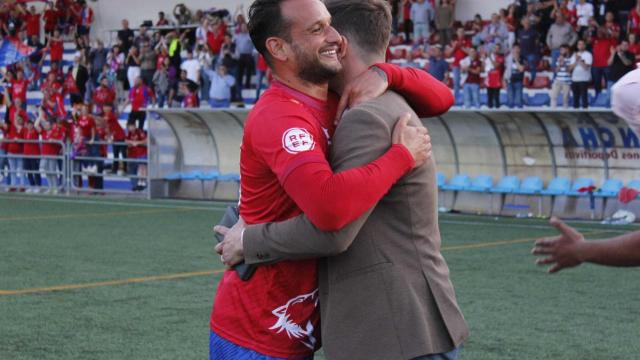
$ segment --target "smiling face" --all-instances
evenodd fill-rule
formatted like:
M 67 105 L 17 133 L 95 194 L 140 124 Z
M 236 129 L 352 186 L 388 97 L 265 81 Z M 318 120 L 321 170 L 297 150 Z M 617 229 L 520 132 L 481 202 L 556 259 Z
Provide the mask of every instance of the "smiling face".
M 331 25 L 331 17 L 324 4 L 317 0 L 291 0 L 283 3 L 281 8 L 283 16 L 290 23 L 290 33 L 291 41 L 286 43 L 287 51 L 295 64 L 299 78 L 317 84 L 326 82 L 338 73 L 342 68 L 338 55 L 342 44 L 342 38 Z

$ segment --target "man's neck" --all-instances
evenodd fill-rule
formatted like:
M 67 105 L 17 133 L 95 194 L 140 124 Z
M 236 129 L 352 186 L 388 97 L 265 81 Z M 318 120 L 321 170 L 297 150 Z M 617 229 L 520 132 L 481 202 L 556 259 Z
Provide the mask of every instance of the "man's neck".
M 332 82 L 332 90 L 338 94 L 341 95 L 347 85 L 351 83 L 370 68 L 372 66 L 378 63 L 385 63 L 384 57 L 380 58 L 372 57 L 366 61 L 363 61 L 359 55 L 352 53 L 343 59 L 343 68 L 338 81 Z
M 281 74 L 274 73 L 274 78 L 283 84 L 298 91 L 307 95 L 321 100 L 326 102 L 328 95 L 328 83 L 318 84 L 312 83 L 304 80 L 300 78 L 294 74 L 286 71 L 281 71 Z

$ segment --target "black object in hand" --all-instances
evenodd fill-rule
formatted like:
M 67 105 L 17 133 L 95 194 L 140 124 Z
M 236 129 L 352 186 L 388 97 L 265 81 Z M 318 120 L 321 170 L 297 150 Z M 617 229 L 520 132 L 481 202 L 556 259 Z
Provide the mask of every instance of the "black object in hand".
M 234 206 L 228 206 L 223 216 L 218 225 L 224 226 L 228 228 L 233 227 L 237 223 L 239 219 L 239 215 L 238 208 Z M 241 280 L 245 281 L 249 280 L 254 273 L 256 269 L 255 265 L 248 265 L 243 262 L 233 267 L 237 274 Z M 216 232 L 215 235 L 218 242 L 222 242 L 224 240 L 224 236 Z

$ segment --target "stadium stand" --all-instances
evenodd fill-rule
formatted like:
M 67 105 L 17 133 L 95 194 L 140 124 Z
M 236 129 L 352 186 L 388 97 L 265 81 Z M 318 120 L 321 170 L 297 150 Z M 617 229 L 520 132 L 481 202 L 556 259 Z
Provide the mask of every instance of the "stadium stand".
M 4 38 L 3 44 L 23 44 L 35 52 L 7 65 L 3 79 L 7 106 L 0 108 L 0 114 L 9 126 L 16 111 L 8 105 L 15 95 L 16 74 L 22 69 L 29 81 L 25 105 L 28 119 L 35 122 L 43 105 L 47 108 L 43 116 L 68 127 L 64 157 L 68 163 L 64 176 L 73 191 L 100 192 L 110 190 L 126 192 L 151 186 L 147 182 L 156 181 L 162 184 L 161 196 L 216 197 L 231 198 L 238 181 L 238 170 L 222 155 L 195 165 L 187 163 L 184 158 L 197 158 L 188 148 L 179 160 L 175 155 L 170 166 L 156 159 L 177 150 L 177 141 L 191 141 L 162 123 L 170 123 L 178 128 L 201 121 L 201 130 L 213 134 L 211 139 L 202 139 L 216 145 L 199 151 L 227 153 L 227 149 L 235 149 L 235 137 L 242 132 L 242 118 L 220 120 L 232 108 L 250 108 L 269 79 L 268 67 L 247 42 L 245 16 L 241 11 L 233 14 L 224 9 L 199 10 L 189 8 L 190 18 L 165 19 L 130 27 L 127 21 L 108 40 L 91 33 L 92 9 L 85 1 L 56 0 L 41 11 L 19 2 L 3 3 L 0 7 L 0 30 Z M 607 84 L 631 68 L 620 65 L 623 57 L 639 57 L 640 47 L 635 41 L 636 27 L 610 18 L 620 10 L 638 13 L 638 9 L 621 9 L 614 1 L 597 8 L 585 28 L 577 27 L 574 1 L 540 1 L 528 5 L 524 2 L 512 4 L 505 9 L 497 8 L 489 20 L 479 17 L 465 23 L 452 18 L 452 28 L 433 23 L 427 36 L 416 37 L 410 26 L 412 1 L 390 0 L 397 15 L 387 61 L 426 70 L 449 85 L 456 96 L 456 106 L 463 106 L 462 85 L 466 76 L 465 60 L 473 47 L 481 64 L 480 101 L 483 112 L 490 98 L 488 88 L 498 86 L 497 98 L 502 109 L 514 104 L 507 94 L 508 83 L 522 80 L 524 111 L 550 108 L 551 88 L 559 77 L 575 75 L 561 64 L 577 59 L 575 45 L 578 39 L 586 40 L 586 51 L 592 54 L 594 69 L 606 68 L 604 79 L 596 70 L 588 73 L 599 83 L 591 82 L 588 89 L 589 106 L 603 108 L 609 107 Z M 486 159 L 476 158 L 475 168 L 452 172 L 452 162 L 439 160 L 438 187 L 445 192 L 475 192 L 499 195 L 565 195 L 571 193 L 577 175 L 562 172 L 551 175 L 543 168 L 540 174 L 530 174 L 516 167 L 506 172 L 490 163 L 497 154 L 510 153 L 517 144 L 504 143 L 505 149 L 488 150 L 489 144 L 477 147 Z M 116 142 L 110 125 L 96 137 L 103 142 L 86 145 L 85 153 L 74 157 L 73 127 L 82 117 L 80 103 L 93 103 L 89 115 L 96 124 L 101 121 L 103 101 L 114 104 L 115 121 L 125 134 Z M 486 114 L 472 119 L 485 125 L 474 134 L 466 134 L 453 122 L 447 121 L 446 130 L 429 123 L 430 131 L 461 137 L 445 145 L 457 148 L 456 159 L 474 157 L 474 140 L 495 131 L 502 132 L 501 115 Z M 580 177 L 589 177 L 602 186 L 599 197 L 612 197 L 620 183 L 586 170 Z M 227 107 L 215 115 L 193 113 L 183 120 L 171 119 L 171 110 L 198 108 L 204 111 L 219 106 Z M 433 21 L 440 20 L 457 4 L 455 0 L 441 2 L 431 1 Z M 530 115 L 523 115 L 518 121 L 525 125 L 519 132 L 541 140 L 542 133 L 530 127 Z M 514 64 L 512 49 L 517 43 L 524 70 L 506 71 L 507 64 Z M 8 167 L 0 161 L 3 189 L 25 190 L 8 183 Z M 595 146 L 604 141 L 597 126 L 589 140 Z M 127 135 L 128 120 L 137 121 L 140 132 Z M 571 123 L 572 137 L 586 136 L 580 125 Z M 635 148 L 635 140 L 626 132 L 621 134 L 626 147 Z M 559 146 L 554 138 L 536 142 L 535 146 Z M 575 97 L 569 96 L 566 105 L 558 94 L 558 106 L 569 107 Z M 101 78 L 107 78 L 109 91 L 98 90 Z M 428 65 L 448 63 L 444 73 Z M 627 170 L 621 170 L 620 181 L 629 181 Z M 48 103 L 58 92 L 63 96 L 61 101 Z M 128 161 L 136 173 L 123 172 Z M 49 73 L 55 73 L 54 84 L 46 82 Z M 562 53 L 560 46 L 570 44 L 569 53 Z M 33 29 L 36 24 L 41 28 L 36 37 Z M 144 85 L 134 85 L 138 75 Z M 468 148 L 459 145 L 469 141 L 473 143 Z M 147 140 L 143 130 L 153 132 Z M 191 191 L 189 183 L 195 183 L 196 189 Z M 614 134 L 624 130 L 610 128 Z M 150 112 L 146 122 L 145 106 Z M 573 156 L 583 156 L 580 149 Z M 144 195 L 154 196 L 146 189 Z M 566 37 L 558 39 L 564 30 Z M 502 139 L 514 139 L 501 134 Z

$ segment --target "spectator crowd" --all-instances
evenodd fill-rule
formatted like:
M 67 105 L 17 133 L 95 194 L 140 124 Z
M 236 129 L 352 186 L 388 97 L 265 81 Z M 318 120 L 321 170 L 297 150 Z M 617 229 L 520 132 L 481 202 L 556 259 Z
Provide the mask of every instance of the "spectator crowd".
M 60 187 L 62 165 L 59 159 L 63 144 L 69 144 L 73 161 L 73 180 L 76 187 L 83 187 L 82 173 L 88 172 L 88 186 L 99 191 L 104 186 L 105 156 L 113 154 L 111 172 L 122 175 L 127 171 L 133 191 L 145 189 L 146 171 L 144 161 L 147 155 L 145 125 L 147 107 L 193 108 L 205 103 L 215 108 L 244 105 L 243 90 L 252 89 L 257 99 L 269 78 L 267 64 L 256 52 L 249 36 L 242 6 L 238 7 L 233 15 L 224 9 L 192 10 L 183 4 L 176 4 L 170 17 L 161 11 L 156 21 L 146 21 L 133 29 L 125 18 L 108 47 L 91 32 L 94 15 L 91 7 L 83 0 L 59 0 L 47 2 L 41 13 L 27 1 L 14 0 L 0 4 L 0 32 L 4 41 L 16 40 L 31 48 L 31 55 L 2 69 L 0 80 L 3 90 L 0 103 L 6 107 L 4 123 L 0 127 L 0 175 L 6 188 L 12 191 L 31 191 L 42 186 L 41 174 L 45 173 L 50 192 L 56 192 Z M 64 56 L 69 47 L 64 44 L 73 43 L 73 60 L 69 61 Z M 29 91 L 42 92 L 42 99 L 26 99 Z M 123 112 L 127 114 L 127 125 L 124 130 L 118 120 Z
M 170 14 L 160 11 L 155 18 L 133 27 L 125 18 L 107 45 L 92 30 L 94 11 L 85 0 L 49 0 L 41 11 L 28 0 L 11 0 L 0 3 L 0 33 L 5 41 L 18 41 L 31 48 L 31 55 L 2 69 L 0 80 L 3 90 L 0 101 L 6 108 L 4 121 L 0 128 L 0 174 L 6 187 L 15 190 L 42 186 L 42 173 L 52 193 L 60 188 L 62 144 L 68 144 L 74 163 L 73 181 L 78 188 L 83 186 L 82 173 L 89 173 L 88 186 L 99 191 L 104 185 L 103 177 L 106 171 L 129 176 L 132 190 L 144 190 L 146 147 L 146 107 L 192 108 L 207 105 L 213 108 L 241 106 L 259 96 L 268 83 L 270 76 L 267 64 L 257 53 L 249 37 L 244 9 L 240 5 L 233 14 L 224 9 L 190 9 L 184 4 L 176 4 Z M 593 103 L 608 105 L 608 90 L 612 83 L 634 68 L 640 54 L 637 37 L 640 32 L 640 5 L 634 0 L 517 0 L 485 19 L 478 15 L 465 23 L 456 19 L 456 0 L 389 0 L 393 16 L 393 34 L 388 54 L 388 61 L 421 68 L 452 87 L 455 96 L 467 108 L 524 107 L 527 89 L 544 89 L 551 96 L 548 105 L 586 108 Z M 31 92 L 42 92 L 42 99 L 27 98 Z M 117 120 L 126 113 L 127 126 L 123 128 Z M 106 165 L 104 160 L 109 154 L 113 157 Z
M 390 0 L 395 18 L 392 46 L 388 55 L 390 61 L 423 68 L 440 80 L 448 83 L 453 89 L 456 99 L 461 99 L 465 107 L 479 108 L 481 104 L 481 92 L 486 91 L 486 105 L 491 108 L 502 106 L 500 92 L 505 89 L 508 108 L 521 108 L 525 103 L 524 89 L 548 89 L 550 103 L 534 103 L 529 105 L 549 105 L 556 108 L 560 99 L 564 107 L 586 108 L 592 104 L 609 107 L 609 87 L 627 72 L 635 68 L 640 56 L 640 44 L 636 43 L 640 30 L 640 5 L 634 0 L 516 0 L 507 7 L 496 11 L 488 20 L 476 15 L 472 21 L 462 22 L 455 19 L 456 0 Z M 594 96 L 588 96 L 592 87 Z

